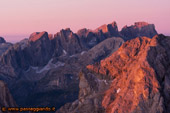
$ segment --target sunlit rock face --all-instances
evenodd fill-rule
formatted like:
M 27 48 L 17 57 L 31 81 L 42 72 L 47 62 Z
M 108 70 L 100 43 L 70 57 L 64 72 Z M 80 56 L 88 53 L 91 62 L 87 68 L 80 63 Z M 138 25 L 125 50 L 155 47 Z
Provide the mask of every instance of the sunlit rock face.
M 120 32 L 121 34 L 124 38 L 126 40 L 132 39 L 137 37 L 144 36 L 151 38 L 157 34 L 157 30 L 156 32 L 154 24 L 150 24 L 145 22 L 137 22 L 133 25 L 129 26 L 124 26 Z
M 102 101 L 102 105 L 106 110 L 107 113 L 116 113 L 114 112 L 123 113 L 150 113 L 157 112 L 161 113 L 165 112 L 169 112 L 170 93 L 169 89 L 170 85 L 168 82 L 170 79 L 169 73 L 170 69 L 169 67 L 170 61 L 170 52 L 168 51 L 170 48 L 170 38 L 162 35 L 157 35 L 151 39 L 144 37 L 135 39 L 128 41 L 121 46 L 118 51 L 113 54 L 109 57 L 99 63 L 101 64 L 91 65 L 87 66 L 88 69 L 92 70 L 97 73 L 102 74 L 105 76 L 112 76 L 114 79 L 111 84 L 109 89 L 105 93 L 105 95 Z
M 169 74 L 170 70 L 169 63 L 170 65 L 170 51 L 169 53 L 170 45 L 170 38 L 163 35 L 157 35 L 151 39 L 146 37 L 138 38 L 125 42 L 118 50 L 111 55 L 105 59 L 93 65 L 89 65 L 79 74 L 80 78 L 79 88 L 80 88 L 79 94 L 79 98 L 75 102 L 67 104 L 57 111 L 56 113 L 76 113 L 87 113 L 91 111 L 94 113 L 156 113 L 169 113 L 170 109 L 170 88 L 169 90 L 170 85 L 169 82 L 170 78 Z

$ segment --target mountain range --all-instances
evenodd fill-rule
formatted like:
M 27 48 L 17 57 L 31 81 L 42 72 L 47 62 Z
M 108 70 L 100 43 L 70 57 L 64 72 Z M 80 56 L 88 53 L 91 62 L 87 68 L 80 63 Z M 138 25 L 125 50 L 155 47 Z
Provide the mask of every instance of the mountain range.
M 46 107 L 56 107 L 56 113 L 127 113 L 151 113 L 155 112 L 159 113 L 170 112 L 170 88 L 169 63 L 170 54 L 168 51 L 170 47 L 170 38 L 163 35 L 158 35 L 154 25 L 143 22 L 137 22 L 133 25 L 123 27 L 120 32 L 115 21 L 110 24 L 104 25 L 94 30 L 83 28 L 74 33 L 69 28 L 63 29 L 54 35 L 43 32 L 35 32 L 30 35 L 29 39 L 25 39 L 15 44 L 8 43 L 1 36 L 0 41 L 0 80 L 2 80 L 2 84 L 7 84 L 9 91 L 2 90 L 2 94 L 6 93 L 11 96 L 6 100 L 4 94 L 0 99 L 3 103 L 5 101 L 12 104 L 0 104 L 0 107 L 9 106 Z

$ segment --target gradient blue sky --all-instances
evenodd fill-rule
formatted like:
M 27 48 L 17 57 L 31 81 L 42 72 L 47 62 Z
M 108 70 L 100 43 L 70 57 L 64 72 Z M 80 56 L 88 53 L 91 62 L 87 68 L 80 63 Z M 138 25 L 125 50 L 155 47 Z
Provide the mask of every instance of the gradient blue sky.
M 136 0 L 0 0 L 0 36 L 2 36 L 8 41 L 15 42 L 28 37 L 33 32 L 42 31 L 46 31 L 53 34 L 59 31 L 60 29 L 70 27 L 75 33 L 78 29 L 85 28 L 94 29 L 98 27 L 103 24 L 107 24 L 113 22 L 111 21 L 116 21 L 120 30 L 124 25 L 130 25 L 138 21 L 144 21 L 155 24 L 156 28 L 159 33 L 163 33 L 170 36 L 170 0 L 140 0 L 142 1 Z

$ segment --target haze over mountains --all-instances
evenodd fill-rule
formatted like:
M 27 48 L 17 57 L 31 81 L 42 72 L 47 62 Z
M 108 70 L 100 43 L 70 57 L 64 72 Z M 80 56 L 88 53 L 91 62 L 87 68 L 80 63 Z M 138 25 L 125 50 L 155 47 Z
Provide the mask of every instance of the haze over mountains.
M 168 51 L 170 47 L 170 38 L 163 35 L 158 35 L 154 25 L 143 22 L 137 22 L 131 26 L 125 26 L 120 32 L 115 21 L 110 24 L 104 25 L 94 30 L 90 30 L 85 28 L 81 29 L 76 33 L 73 33 L 70 28 L 64 29 L 54 35 L 54 36 L 45 32 L 36 32 L 31 34 L 29 39 L 25 39 L 15 44 L 8 43 L 2 38 L 0 38 L 0 50 L 1 54 L 0 59 L 0 80 L 2 80 L 8 85 L 10 92 L 14 98 L 13 103 L 17 103 L 18 106 L 36 107 L 56 106 L 56 113 L 113 113 L 117 112 L 122 113 L 131 112 L 135 113 L 144 112 L 148 113 L 157 112 L 161 113 L 166 112 L 170 112 L 169 108 L 170 98 L 170 91 L 169 60 L 170 56 Z M 0 104 L 0 106 L 8 106 L 5 104 Z

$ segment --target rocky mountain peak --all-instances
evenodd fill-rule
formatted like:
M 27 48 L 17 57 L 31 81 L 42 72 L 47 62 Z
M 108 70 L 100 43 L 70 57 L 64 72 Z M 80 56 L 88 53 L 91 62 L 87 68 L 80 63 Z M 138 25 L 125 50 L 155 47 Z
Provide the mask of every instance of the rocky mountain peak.
M 100 31 L 100 30 L 104 33 L 108 32 L 108 29 L 106 24 L 105 24 L 101 26 L 94 31 Z
M 109 37 L 105 37 L 102 31 L 101 30 L 99 31 L 95 31 L 95 32 L 89 29 L 83 28 L 85 29 L 80 29 L 77 33 L 77 34 L 80 38 L 80 40 L 82 44 L 85 48 L 92 48 L 93 47 L 100 42 L 106 39 L 107 38 Z
M 150 25 L 146 22 L 135 22 L 134 26 L 135 26 L 139 28 Z
M 120 32 L 121 34 L 124 38 L 126 40 L 132 39 L 140 36 L 145 36 L 151 38 L 157 34 L 157 30 L 156 32 L 154 24 L 149 24 L 146 22 L 136 22 L 134 25 L 128 26 L 127 25 L 123 27 L 121 31 Z
M 96 29 L 95 32 L 102 31 L 107 37 L 118 36 L 119 36 L 118 28 L 116 22 L 115 21 L 107 25 L 105 24 Z
M 65 28 L 67 29 L 63 29 L 59 32 L 68 33 L 73 33 L 71 29 L 69 28 Z
M 114 21 L 110 24 L 114 27 L 114 26 L 117 27 L 117 25 L 116 21 Z
M 54 38 L 53 34 L 48 34 L 49 39 L 52 40 Z
M 30 35 L 29 40 L 29 41 L 34 42 L 38 40 L 40 40 L 44 38 L 48 38 L 48 33 L 44 31 L 42 32 L 35 32 Z
M 169 41 L 170 43 L 170 38 L 162 35 L 157 35 L 151 39 L 146 37 L 138 38 L 125 42 L 118 50 L 109 57 L 94 65 L 87 66 L 88 69 L 101 74 L 104 76 L 111 76 L 114 78 L 110 87 L 106 92 L 101 105 L 105 108 L 107 113 L 111 113 L 120 112 L 118 113 L 131 112 L 137 113 L 148 112 L 150 113 L 155 112 L 159 112 L 161 113 L 169 111 L 170 105 L 169 107 L 170 99 L 170 89 L 169 91 L 170 84 L 167 82 L 170 81 L 170 76 L 166 73 L 169 73 L 170 54 L 169 50 L 170 46 Z
M 71 30 L 70 28 L 66 28 L 66 29 L 59 30 L 61 31 L 57 33 L 54 35 L 54 39 L 56 37 L 63 37 L 67 38 L 73 36 L 71 35 L 75 35 L 74 34 Z
M 82 47 L 80 43 L 80 40 L 77 34 L 73 33 L 70 28 L 65 28 L 67 29 L 63 29 L 59 32 L 54 35 L 54 37 L 53 41 L 55 41 L 56 45 L 54 46 L 58 46 L 59 45 L 61 49 L 64 49 L 61 51 L 64 51 L 63 54 L 71 55 L 79 52 L 82 51 Z
M 88 33 L 92 30 L 86 29 L 88 28 L 85 28 L 81 29 L 77 31 L 77 35 L 80 37 L 87 37 Z
M 0 37 L 0 58 L 2 54 L 7 50 L 8 50 L 9 47 L 13 45 L 12 44 L 5 41 L 6 40 L 2 37 Z
M 0 43 L 6 43 L 5 39 L 2 37 L 0 37 Z
M 63 30 L 68 31 L 72 32 L 71 31 L 71 29 L 70 28 L 66 28 Z

